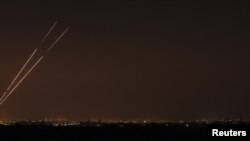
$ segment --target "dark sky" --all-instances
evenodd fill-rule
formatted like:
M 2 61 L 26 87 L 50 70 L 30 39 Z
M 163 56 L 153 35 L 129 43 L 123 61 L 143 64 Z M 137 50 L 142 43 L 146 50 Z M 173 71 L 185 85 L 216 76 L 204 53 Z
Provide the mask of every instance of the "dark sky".
M 249 51 L 250 15 L 249 4 L 245 1 L 162 1 L 145 1 L 133 0 L 113 1 L 105 0 L 99 1 L 67 0 L 23 0 L 15 2 L 5 1 L 0 2 L 0 90 L 2 94 L 27 58 L 36 47 L 44 35 L 56 20 L 60 22 L 42 48 L 46 48 L 66 27 L 71 26 L 70 30 L 44 60 L 27 78 L 0 108 L 0 119 L 22 119 L 63 118 L 80 120 L 93 119 L 152 119 L 177 120 L 230 118 L 239 117 L 250 120 L 250 67 L 249 63 L 250 59 Z

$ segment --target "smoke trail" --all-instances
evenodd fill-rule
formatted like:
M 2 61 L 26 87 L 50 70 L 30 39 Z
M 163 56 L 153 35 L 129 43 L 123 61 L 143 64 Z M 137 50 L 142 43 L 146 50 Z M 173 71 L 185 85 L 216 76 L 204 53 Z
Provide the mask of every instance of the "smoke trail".
M 0 107 L 6 100 L 13 92 L 22 82 L 29 74 L 38 64 L 44 57 L 44 56 L 40 57 L 39 59 L 29 70 L 23 77 L 15 86 L 14 88 L 13 86 L 13 88 L 4 99 L 0 102 Z

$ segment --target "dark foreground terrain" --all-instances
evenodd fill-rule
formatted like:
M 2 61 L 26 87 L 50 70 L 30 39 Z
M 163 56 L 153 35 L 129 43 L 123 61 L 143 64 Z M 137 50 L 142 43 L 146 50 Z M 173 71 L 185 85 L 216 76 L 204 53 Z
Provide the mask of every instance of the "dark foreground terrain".
M 211 137 L 211 129 L 217 128 L 223 130 L 245 130 L 249 131 L 250 124 L 246 123 L 202 123 L 196 122 L 192 123 L 187 123 L 126 123 L 96 123 L 92 124 L 88 123 L 82 123 L 78 125 L 72 125 L 68 126 L 60 125 L 34 124 L 24 124 L 4 125 L 0 125 L 0 141 L 65 141 L 101 141 L 105 140 L 112 141 L 129 141 L 133 140 L 140 141 L 168 141 L 191 140 L 200 140 L 198 141 L 230 139 L 227 137 Z M 232 137 L 236 140 L 249 140 L 248 135 L 245 137 Z

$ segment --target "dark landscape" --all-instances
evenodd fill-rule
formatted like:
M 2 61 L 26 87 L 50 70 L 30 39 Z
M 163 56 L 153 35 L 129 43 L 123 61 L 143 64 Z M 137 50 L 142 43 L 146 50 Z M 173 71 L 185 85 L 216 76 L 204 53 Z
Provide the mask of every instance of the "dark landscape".
M 187 140 L 198 140 L 203 141 L 221 139 L 218 137 L 211 137 L 211 129 L 215 128 L 223 130 L 224 129 L 243 129 L 249 131 L 250 124 L 247 122 L 236 122 L 230 121 L 222 122 L 224 121 L 210 123 L 206 122 L 165 122 L 159 123 L 155 122 L 143 123 L 135 123 L 119 122 L 115 123 L 95 122 L 81 122 L 77 123 L 67 122 L 60 122 L 60 124 L 54 122 L 26 121 L 22 121 L 11 124 L 0 126 L 0 140 L 9 141 L 52 141 L 50 140 L 69 141 L 87 140 L 90 141 L 100 141 L 104 140 L 117 141 L 141 140 L 146 141 L 164 141 L 168 140 L 172 141 Z M 237 139 L 249 140 L 249 137 L 238 137 Z

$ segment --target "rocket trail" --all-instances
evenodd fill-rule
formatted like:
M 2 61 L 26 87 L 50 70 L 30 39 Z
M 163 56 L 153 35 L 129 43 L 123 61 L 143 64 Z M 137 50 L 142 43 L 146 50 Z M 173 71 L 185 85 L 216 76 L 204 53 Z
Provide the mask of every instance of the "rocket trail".
M 21 69 L 16 76 L 12 81 L 8 88 L 6 89 L 8 90 L 5 90 L 4 94 L 1 96 L 0 101 L 3 99 L 9 90 L 15 82 L 19 76 L 26 67 L 30 61 L 36 53 L 40 46 L 47 38 L 52 30 L 53 30 L 57 23 L 57 20 L 52 26 L 44 37 L 41 41 L 38 47 L 36 48 L 28 59 L 22 67 Z
M 39 58 L 39 60 L 37 60 L 37 61 L 29 70 L 21 79 L 11 90 L 8 94 L 7 93 L 7 91 L 3 94 L 6 95 L 6 94 L 8 95 L 6 97 L 2 96 L 2 98 L 0 100 L 0 106 L 2 105 L 13 92 L 24 80 L 35 67 L 37 66 L 47 53 L 51 52 L 50 51 L 63 36 L 69 29 L 68 27 L 57 39 L 47 50 L 44 55 Z M 36 51 L 35 50 L 33 54 L 35 54 Z M 32 56 L 34 55 L 30 55 Z M 31 58 L 33 57 L 29 57 Z M 2 99 L 3 97 L 3 101 Z
M 48 32 L 41 41 L 40 44 L 42 44 L 46 39 L 52 30 L 53 30 L 57 23 L 57 20 L 53 25 Z
M 30 61 L 34 55 L 37 51 L 37 49 L 35 49 L 31 55 L 21 69 L 11 83 L 7 89 L 1 97 L 0 100 L 0 102 L 7 93 L 8 90 L 9 92 L 9 90 L 15 82 L 22 72 L 27 65 Z
M 44 57 L 44 56 L 40 57 L 39 59 L 29 70 L 23 77 L 15 86 L 14 88 L 13 86 L 13 88 L 4 99 L 0 102 L 0 107 L 6 100 L 13 92 L 23 81 L 30 73 L 39 63 Z
M 31 55 L 21 69 L 18 73 L 17 75 L 11 83 L 11 85 L 7 88 L 7 92 L 13 84 L 19 76 L 23 70 L 25 68 L 32 58 L 37 51 L 37 49 L 35 49 Z
M 56 44 L 64 35 L 69 29 L 68 27 L 65 31 L 64 29 L 64 31 L 57 39 L 54 43 L 50 46 L 45 54 L 47 54 Z
M 6 90 L 0 99 L 1 102 L 2 98 L 4 98 L 7 93 L 7 92 Z

